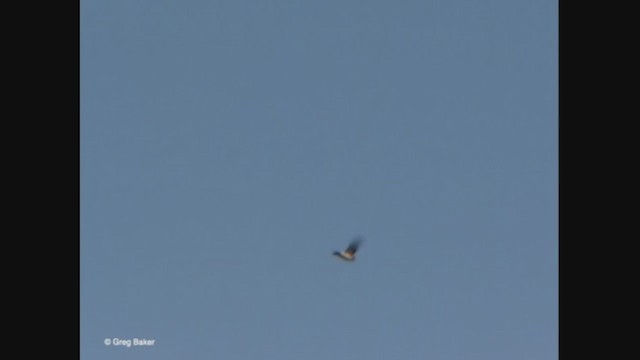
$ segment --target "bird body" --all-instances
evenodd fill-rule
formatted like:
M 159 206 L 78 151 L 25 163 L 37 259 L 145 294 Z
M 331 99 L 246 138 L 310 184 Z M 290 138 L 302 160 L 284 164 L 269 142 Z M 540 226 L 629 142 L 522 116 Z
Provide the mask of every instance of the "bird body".
M 352 240 L 348 247 L 343 251 L 334 251 L 333 254 L 343 260 L 348 261 L 353 261 L 356 259 L 355 255 L 357 251 L 363 240 L 361 237 L 356 237 L 356 238 Z
M 349 261 L 354 261 L 355 259 L 355 255 L 344 251 L 341 252 L 335 251 L 333 254 L 344 260 Z

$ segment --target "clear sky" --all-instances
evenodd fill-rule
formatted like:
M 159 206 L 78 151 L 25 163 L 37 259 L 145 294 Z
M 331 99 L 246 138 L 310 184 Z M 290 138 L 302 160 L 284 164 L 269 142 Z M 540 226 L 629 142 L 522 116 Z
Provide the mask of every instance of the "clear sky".
M 81 358 L 88 359 L 348 360 L 353 359 L 530 360 L 558 358 L 558 1 L 502 0 L 365 1 L 345 0 L 82 0 L 80 21 L 81 87 Z M 347 263 L 331 255 L 358 234 L 367 238 L 354 263 Z M 104 340 L 113 339 L 155 339 L 153 347 L 106 346 Z

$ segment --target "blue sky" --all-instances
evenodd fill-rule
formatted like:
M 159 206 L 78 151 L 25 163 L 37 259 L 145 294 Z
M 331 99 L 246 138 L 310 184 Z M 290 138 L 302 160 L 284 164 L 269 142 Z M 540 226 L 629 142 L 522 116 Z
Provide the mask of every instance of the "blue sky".
M 353 1 L 262 1 L 84 0 L 80 2 L 81 106 L 81 357 L 85 359 L 309 359 L 555 359 L 558 355 L 558 50 L 557 1 Z M 361 234 L 367 239 L 354 263 L 344 263 L 330 254 Z M 153 347 L 104 346 L 104 339 L 156 339 Z

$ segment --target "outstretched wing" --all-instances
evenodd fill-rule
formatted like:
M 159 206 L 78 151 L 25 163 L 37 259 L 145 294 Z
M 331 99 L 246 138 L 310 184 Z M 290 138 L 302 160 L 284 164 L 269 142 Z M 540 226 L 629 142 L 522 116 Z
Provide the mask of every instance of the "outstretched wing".
M 355 238 L 354 238 L 345 251 L 345 253 L 347 253 L 353 255 L 357 252 L 358 249 L 361 245 L 364 239 L 361 237 L 357 237 Z

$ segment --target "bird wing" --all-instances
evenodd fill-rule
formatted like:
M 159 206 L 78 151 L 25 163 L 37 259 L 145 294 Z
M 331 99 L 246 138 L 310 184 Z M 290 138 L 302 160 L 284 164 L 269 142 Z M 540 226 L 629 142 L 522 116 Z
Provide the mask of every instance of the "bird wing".
M 358 249 L 361 245 L 363 240 L 361 237 L 357 237 L 351 242 L 345 251 L 345 253 L 351 254 L 352 255 L 356 253 Z

